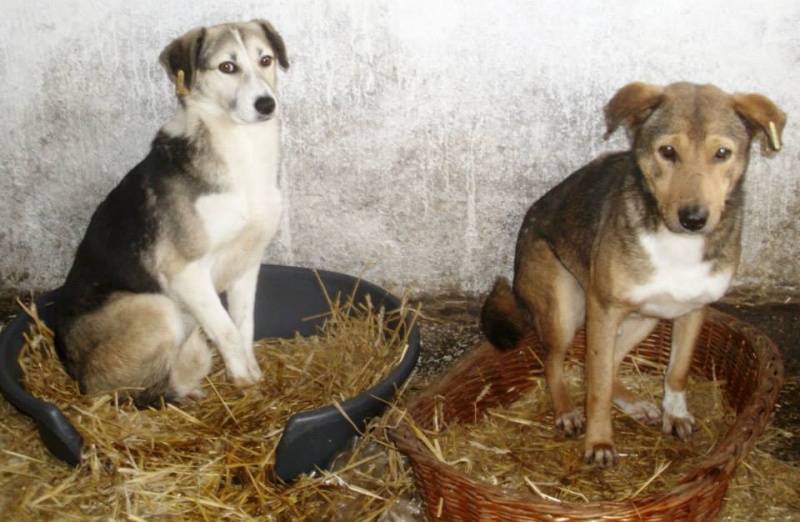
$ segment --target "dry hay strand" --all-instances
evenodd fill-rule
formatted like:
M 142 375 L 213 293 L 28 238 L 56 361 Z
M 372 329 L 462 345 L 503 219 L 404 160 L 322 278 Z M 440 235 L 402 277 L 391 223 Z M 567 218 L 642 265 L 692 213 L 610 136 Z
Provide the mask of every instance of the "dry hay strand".
M 20 356 L 28 392 L 59 407 L 85 440 L 81 466 L 72 468 L 51 457 L 36 436 L 30 420 L 9 410 L 0 423 L 0 441 L 6 442 L 0 457 L 0 511 L 9 519 L 108 520 L 290 520 L 332 518 L 325 513 L 358 513 L 358 520 L 371 520 L 390 510 L 413 484 L 406 469 L 392 453 L 366 449 L 387 444 L 380 421 L 374 421 L 338 471 L 302 477 L 289 487 L 270 482 L 275 450 L 286 421 L 294 413 L 338 402 L 361 393 L 384 378 L 404 355 L 407 339 L 396 314 L 417 316 L 405 303 L 399 311 L 388 313 L 367 303 L 329 299 L 331 309 L 318 336 L 288 340 L 272 339 L 261 341 L 257 353 L 265 376 L 260 384 L 241 390 L 224 381 L 224 369 L 219 361 L 206 383 L 206 397 L 186 406 L 166 405 L 160 410 L 138 410 L 117 394 L 83 396 L 60 364 L 53 345 L 53 334 L 39 319 L 33 306 L 27 312 L 35 320 Z M 368 479 L 379 468 L 379 479 Z
M 507 407 L 487 409 L 479 423 L 448 423 L 437 408 L 434 430 L 425 432 L 415 427 L 417 436 L 439 460 L 470 476 L 509 490 L 526 490 L 543 499 L 558 502 L 620 501 L 673 489 L 679 481 L 689 474 L 733 425 L 736 413 L 725 404 L 719 381 L 702 381 L 695 379 L 690 384 L 690 402 L 697 421 L 697 429 L 689 444 L 661 434 L 661 426 L 647 426 L 620 412 L 613 416 L 614 439 L 620 454 L 619 465 L 605 470 L 583 463 L 583 438 L 567 439 L 556 430 L 545 380 L 541 377 L 532 377 L 535 385 L 518 400 Z M 623 384 L 639 396 L 656 403 L 664 380 L 649 368 L 645 373 L 635 365 L 625 364 L 620 373 Z M 584 391 L 581 367 L 574 363 L 568 370 L 569 391 L 576 404 L 581 404 Z M 639 366 L 653 364 L 638 360 Z

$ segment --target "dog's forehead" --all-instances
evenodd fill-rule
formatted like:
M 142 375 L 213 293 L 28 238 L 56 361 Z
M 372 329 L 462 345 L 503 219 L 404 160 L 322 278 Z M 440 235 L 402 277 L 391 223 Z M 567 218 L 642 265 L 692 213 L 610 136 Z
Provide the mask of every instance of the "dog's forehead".
M 664 106 L 666 110 L 684 118 L 694 116 L 698 116 L 704 119 L 709 118 L 718 118 L 722 113 L 730 112 L 732 106 L 731 101 L 731 96 L 713 85 L 698 85 L 682 83 L 670 86 L 665 89 L 666 102 Z
M 244 49 L 248 52 L 256 51 L 260 54 L 271 50 L 271 47 L 262 28 L 257 23 L 241 23 L 237 24 L 224 24 L 208 28 L 202 53 L 205 58 L 211 58 L 221 54 L 232 57 Z
M 652 119 L 654 133 L 666 133 L 685 134 L 696 139 L 711 135 L 725 135 L 735 139 L 746 139 L 745 126 L 733 107 L 733 99 L 731 95 L 712 85 L 699 85 L 687 83 L 669 85 L 664 89 L 665 98 Z

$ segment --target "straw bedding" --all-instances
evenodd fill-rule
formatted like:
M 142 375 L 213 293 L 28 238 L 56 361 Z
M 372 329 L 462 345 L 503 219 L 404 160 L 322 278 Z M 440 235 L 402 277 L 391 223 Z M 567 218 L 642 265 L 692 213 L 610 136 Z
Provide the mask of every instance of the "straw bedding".
M 637 426 L 617 412 L 615 440 L 624 457 L 619 468 L 599 471 L 581 464 L 582 442 L 564 442 L 556 433 L 547 433 L 552 422 L 547 399 L 527 399 L 527 391 L 541 392 L 543 346 L 532 336 L 514 350 L 499 352 L 487 343 L 480 343 L 439 380 L 408 404 L 407 421 L 391 433 L 399 448 L 411 461 L 418 491 L 425 499 L 425 514 L 433 520 L 633 520 L 709 520 L 719 512 L 730 480 L 767 425 L 780 386 L 782 371 L 780 356 L 772 342 L 755 328 L 712 310 L 698 340 L 691 367 L 694 379 L 689 392 L 689 404 L 701 423 L 701 430 L 686 446 L 662 439 L 660 432 Z M 662 373 L 669 356 L 671 324 L 663 321 L 632 353 L 632 365 L 643 373 Z M 585 348 L 585 337 L 577 335 L 570 358 L 578 366 Z M 758 502 L 763 511 L 749 511 L 749 519 L 763 519 L 775 497 L 769 495 L 769 500 Z M 736 415 L 722 411 L 718 398 L 725 397 Z M 447 450 L 450 434 L 456 442 L 456 450 Z M 796 506 L 794 494 L 782 501 Z M 528 404 L 514 405 L 519 399 L 528 400 Z M 630 427 L 643 431 L 626 434 Z M 503 427 L 492 432 L 492 424 Z M 715 426 L 704 424 L 710 418 Z M 550 451 L 560 445 L 563 451 Z M 477 449 L 484 455 L 475 458 Z
M 266 376 L 261 386 L 240 391 L 226 384 L 220 367 L 208 380 L 208 396 L 197 404 L 140 412 L 111 395 L 81 397 L 71 379 L 65 375 L 53 352 L 50 332 L 40 326 L 33 330 L 23 357 L 28 389 L 59 406 L 85 438 L 84 464 L 72 469 L 50 455 L 39 441 L 31 421 L 0 400 L 0 513 L 8 520 L 307 520 L 413 522 L 425 519 L 408 462 L 395 450 L 388 433 L 411 420 L 401 405 L 392 407 L 391 413 L 373 421 L 354 447 L 339 458 L 332 471 L 302 478 L 290 486 L 273 484 L 267 479 L 281 428 L 289 414 L 353 396 L 370 385 L 398 360 L 404 340 L 384 331 L 387 318 L 378 311 L 333 308 L 328 328 L 317 337 L 285 341 L 269 340 L 258 352 Z M 582 440 L 566 441 L 554 432 L 544 385 L 539 381 L 519 401 L 507 407 L 488 409 L 483 422 L 474 425 L 448 424 L 444 414 L 439 416 L 439 431 L 414 428 L 446 462 L 484 481 L 567 502 L 634 497 L 670 489 L 682 475 L 728 428 L 732 415 L 720 392 L 723 381 L 696 379 L 690 386 L 690 404 L 701 426 L 689 445 L 662 438 L 658 429 L 639 425 L 616 412 L 615 437 L 623 458 L 617 470 L 594 471 L 580 464 Z M 800 512 L 800 467 L 773 458 L 769 451 L 786 435 L 771 427 L 733 477 L 719 520 L 790 520 Z M 658 395 L 661 381 L 636 369 L 652 364 L 642 359 L 630 369 L 627 382 L 643 396 Z M 573 368 L 573 393 L 581 394 L 579 369 Z M 322 358 L 345 351 L 338 356 L 344 366 Z M 366 360 L 375 355 L 373 368 L 361 371 Z M 359 353 L 351 347 L 367 347 L 368 354 Z
M 698 422 L 698 429 L 689 444 L 661 435 L 660 426 L 645 426 L 619 412 L 613 417 L 614 437 L 621 456 L 618 465 L 612 468 L 601 470 L 583 463 L 583 438 L 566 439 L 556 430 L 544 377 L 530 377 L 534 384 L 520 399 L 507 407 L 488 408 L 479 423 L 449 423 L 440 409 L 437 416 L 438 429 L 425 433 L 441 460 L 469 475 L 508 490 L 528 490 L 540 498 L 557 502 L 623 501 L 643 494 L 667 491 L 693 470 L 696 465 L 719 441 L 733 423 L 736 414 L 725 402 L 720 389 L 723 383 L 710 381 L 691 382 L 693 412 Z M 664 380 L 656 374 L 639 372 L 636 366 L 624 365 L 621 371 L 621 381 L 639 396 L 658 404 Z M 572 365 L 567 371 L 570 393 L 575 403 L 580 405 L 584 393 L 582 371 L 578 365 Z
M 263 517 L 276 520 L 327 519 L 357 497 L 357 511 L 384 513 L 403 490 L 388 479 L 373 485 L 369 495 L 362 494 L 345 480 L 328 476 L 302 478 L 291 487 L 272 484 L 269 477 L 282 427 L 291 414 L 345 400 L 376 384 L 401 360 L 406 339 L 387 326 L 393 318 L 368 306 L 334 302 L 324 328 L 318 336 L 288 340 L 273 339 L 262 341 L 256 350 L 266 377 L 261 384 L 242 390 L 226 384 L 221 363 L 207 380 L 205 399 L 181 407 L 170 404 L 159 410 L 138 410 L 116 395 L 80 396 L 76 383 L 64 372 L 53 347 L 52 333 L 37 320 L 21 356 L 27 389 L 35 396 L 58 405 L 84 438 L 83 464 L 73 470 L 47 456 L 29 426 L 22 437 L 13 437 L 0 458 L 0 486 L 6 494 L 0 501 L 0 511 L 13 519 L 51 519 L 244 520 Z M 340 474 L 368 465 L 377 458 L 353 453 L 338 465 Z M 394 483 L 403 480 L 404 469 L 391 459 L 383 465 L 382 477 L 398 476 Z

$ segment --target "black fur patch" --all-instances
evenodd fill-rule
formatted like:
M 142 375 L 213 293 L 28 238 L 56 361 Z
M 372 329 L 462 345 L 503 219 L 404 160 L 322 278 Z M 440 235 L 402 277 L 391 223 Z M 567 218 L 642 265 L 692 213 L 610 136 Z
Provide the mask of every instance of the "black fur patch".
M 102 306 L 111 294 L 118 292 L 141 293 L 155 293 L 161 291 L 159 283 L 144 263 L 145 257 L 152 249 L 160 231 L 156 216 L 159 203 L 167 199 L 177 180 L 186 177 L 186 168 L 192 156 L 190 139 L 171 137 L 160 132 L 154 140 L 150 154 L 121 180 L 94 212 L 84 237 L 78 248 L 72 267 L 63 286 L 56 317 L 57 340 L 61 340 L 77 318 Z M 192 184 L 183 184 L 195 187 L 196 197 L 209 187 L 192 179 Z M 64 347 L 58 342 L 59 353 L 64 357 Z

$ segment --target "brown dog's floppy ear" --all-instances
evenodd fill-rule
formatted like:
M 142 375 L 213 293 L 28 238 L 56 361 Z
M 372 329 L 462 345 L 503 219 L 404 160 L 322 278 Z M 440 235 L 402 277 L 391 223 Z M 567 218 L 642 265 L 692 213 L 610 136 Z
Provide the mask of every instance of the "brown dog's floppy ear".
M 258 23 L 262 28 L 269 43 L 276 55 L 276 57 L 281 68 L 285 70 L 289 68 L 289 64 L 285 44 L 281 36 L 267 20 L 254 20 L 253 22 Z
M 759 131 L 763 132 L 762 153 L 766 155 L 780 150 L 782 145 L 781 138 L 786 122 L 786 114 L 782 111 L 768 98 L 759 94 L 749 94 L 735 93 L 733 97 L 733 108 L 745 121 L 752 136 Z
M 631 137 L 639 126 L 645 121 L 655 107 L 663 101 L 663 88 L 658 86 L 639 82 L 635 82 L 627 85 L 618 90 L 605 107 L 604 111 L 607 128 L 605 138 L 609 137 L 621 124 L 625 126 Z
M 205 28 L 199 28 L 191 31 L 171 42 L 160 54 L 160 62 L 176 87 L 176 95 L 181 96 L 188 94 L 195 78 L 198 60 L 205 36 Z

